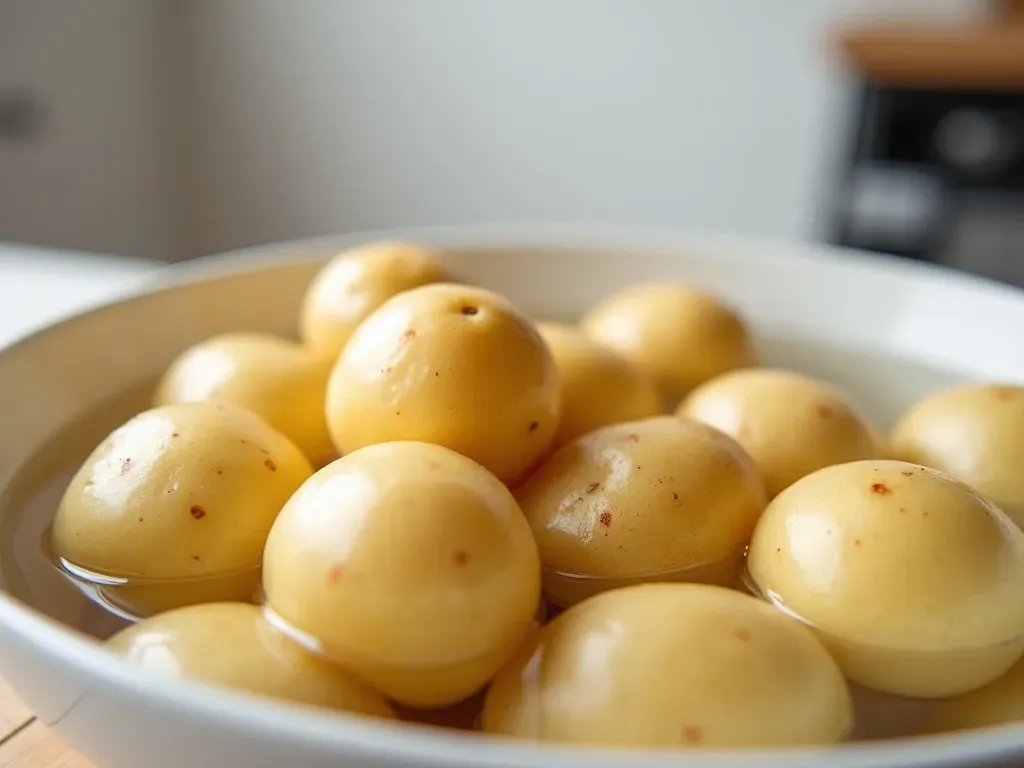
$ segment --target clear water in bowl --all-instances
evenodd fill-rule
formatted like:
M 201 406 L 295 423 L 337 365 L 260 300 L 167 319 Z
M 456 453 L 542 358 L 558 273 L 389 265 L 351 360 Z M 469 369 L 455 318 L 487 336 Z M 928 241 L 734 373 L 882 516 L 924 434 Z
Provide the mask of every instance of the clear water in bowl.
M 121 393 L 78 423 L 69 425 L 25 463 L 15 478 L 0 494 L 0 585 L 12 595 L 66 625 L 99 639 L 107 638 L 127 622 L 68 583 L 44 554 L 43 539 L 62 495 L 75 470 L 111 430 L 151 405 L 152 384 Z M 861 350 L 799 341 L 767 338 L 761 342 L 762 358 L 766 365 L 789 368 L 831 381 L 845 389 L 857 406 L 885 431 L 904 409 L 925 393 L 963 381 L 965 377 L 949 370 Z M 902 702 L 865 691 L 854 690 L 858 711 L 857 738 L 891 737 L 909 732 L 922 715 L 920 702 Z M 467 727 L 470 716 L 464 712 L 456 727 Z

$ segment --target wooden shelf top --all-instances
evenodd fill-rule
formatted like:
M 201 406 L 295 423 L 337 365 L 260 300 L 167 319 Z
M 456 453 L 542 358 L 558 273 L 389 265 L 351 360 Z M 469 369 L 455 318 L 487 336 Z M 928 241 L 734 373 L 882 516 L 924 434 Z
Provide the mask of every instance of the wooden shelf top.
M 1024 24 L 975 24 L 961 27 L 947 26 L 896 25 L 851 27 L 840 31 L 838 38 L 839 47 L 851 67 L 866 79 L 880 84 L 912 88 L 932 88 L 949 90 L 1024 91 Z

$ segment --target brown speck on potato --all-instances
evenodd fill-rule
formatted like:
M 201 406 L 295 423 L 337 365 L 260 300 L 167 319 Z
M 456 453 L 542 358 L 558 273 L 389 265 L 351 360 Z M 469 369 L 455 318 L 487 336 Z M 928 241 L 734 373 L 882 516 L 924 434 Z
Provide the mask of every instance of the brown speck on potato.
M 400 411 L 398 410 L 396 410 L 395 413 L 396 416 L 400 416 Z
M 781 554 L 781 548 L 777 548 L 776 552 L 780 554 Z
M 216 471 L 217 475 L 221 475 L 223 474 L 223 470 L 218 468 Z
M 626 442 L 635 443 L 639 443 L 640 439 L 639 435 L 635 433 L 630 433 L 626 435 L 625 440 Z
M 272 471 L 276 471 L 277 467 L 276 463 L 271 459 L 269 458 L 264 461 L 264 464 L 268 470 Z
M 240 439 L 240 444 L 244 445 L 248 444 L 248 441 L 245 439 Z
M 259 451 L 265 455 L 269 455 L 269 451 L 264 448 L 260 448 Z
M 600 486 L 600 482 L 593 482 L 587 486 L 586 491 L 587 494 L 591 494 L 595 492 Z
M 409 328 L 403 333 L 402 338 L 405 340 L 411 340 L 417 337 L 417 331 L 413 328 Z
M 435 377 L 439 377 L 439 372 L 437 371 L 435 371 L 434 374 Z
M 206 512 L 201 506 L 197 505 L 193 505 L 190 509 L 190 513 L 195 520 L 200 520 L 206 516 Z
M 143 517 L 139 517 L 137 521 L 141 523 L 144 522 L 144 518 Z
M 883 483 L 874 483 L 871 487 L 871 492 L 881 495 L 891 495 L 892 491 L 889 486 Z
M 461 566 L 467 565 L 470 559 L 470 556 L 468 552 L 461 550 L 454 553 L 453 559 L 456 565 Z
M 528 431 L 532 433 L 532 432 L 536 431 L 539 427 L 539 423 L 537 421 L 533 421 L 529 424 L 528 429 Z
M 171 436 L 173 438 L 177 438 L 179 437 L 179 433 L 178 432 L 174 432 Z
M 914 472 L 909 470 L 905 471 L 902 471 L 901 474 L 906 477 L 910 477 L 913 476 Z
M 685 725 L 682 730 L 683 739 L 688 743 L 693 744 L 701 743 L 703 739 L 703 731 L 699 726 L 693 725 Z
M 120 470 L 121 474 L 125 474 L 129 472 L 132 466 L 132 458 L 125 458 L 122 462 Z
M 860 546 L 862 542 L 861 543 L 861 539 L 855 539 L 853 542 L 854 546 Z
M 477 307 L 472 305 L 464 305 L 461 309 L 461 313 L 466 316 L 472 316 L 477 315 L 479 311 Z
M 1005 402 L 1013 399 L 1019 395 L 1020 391 L 1011 387 L 996 387 L 992 389 L 997 400 Z
M 743 628 L 736 628 L 733 633 L 736 638 L 742 642 L 749 642 L 751 639 L 751 635 L 749 631 Z
M 192 555 L 192 559 L 197 562 L 200 561 L 200 556 L 198 555 Z
M 674 492 L 673 492 L 672 496 L 675 501 L 679 501 L 679 497 L 678 493 Z
M 600 514 L 599 519 L 600 524 L 605 527 L 610 527 L 612 520 L 612 515 L 610 511 L 605 511 Z
M 336 563 L 329 568 L 327 572 L 327 579 L 329 583 L 334 584 L 339 582 L 343 575 L 344 569 L 341 564 Z
M 825 418 L 831 417 L 835 411 L 831 406 L 823 404 L 819 404 L 816 408 L 816 412 L 820 417 Z

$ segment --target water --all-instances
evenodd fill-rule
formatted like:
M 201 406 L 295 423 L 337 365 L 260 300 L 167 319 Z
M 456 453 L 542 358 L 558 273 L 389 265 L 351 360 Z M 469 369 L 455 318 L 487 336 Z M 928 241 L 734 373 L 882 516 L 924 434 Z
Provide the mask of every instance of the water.
M 107 638 L 127 621 L 92 601 L 68 583 L 43 553 L 44 536 L 67 484 L 77 468 L 110 431 L 150 405 L 152 384 L 119 395 L 78 423 L 71 424 L 27 462 L 0 498 L 0 578 L 5 589 L 16 597 L 66 625 L 98 638 Z M 766 364 L 800 371 L 842 386 L 862 413 L 887 431 L 902 411 L 927 392 L 963 382 L 964 377 L 947 370 L 859 349 L 831 347 L 809 342 L 768 338 L 761 342 L 762 358 Z M 858 702 L 859 738 L 891 736 L 907 732 L 922 710 L 920 702 L 903 702 L 871 692 L 854 691 Z

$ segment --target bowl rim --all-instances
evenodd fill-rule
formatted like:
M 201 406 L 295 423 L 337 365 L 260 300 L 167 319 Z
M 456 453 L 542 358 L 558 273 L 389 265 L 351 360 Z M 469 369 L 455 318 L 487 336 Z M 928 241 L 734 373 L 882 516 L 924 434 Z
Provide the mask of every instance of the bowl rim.
M 0 632 L 117 690 L 124 698 L 157 708 L 172 707 L 241 732 L 259 732 L 263 738 L 316 747 L 354 759 L 377 759 L 423 766 L 597 768 L 678 766 L 681 760 L 697 765 L 739 768 L 755 762 L 766 768 L 816 768 L 823 764 L 846 768 L 952 766 L 997 760 L 1024 753 L 1024 723 L 953 734 L 800 748 L 685 751 L 674 749 L 628 750 L 501 740 L 487 735 L 418 728 L 257 698 L 196 682 L 167 680 L 139 672 L 138 668 L 106 651 L 101 644 L 45 615 L 6 592 L 0 590 Z M 279 260 L 320 262 L 339 250 L 372 240 L 393 239 L 415 240 L 436 247 L 607 249 L 676 252 L 683 250 L 733 250 L 747 259 L 780 259 L 792 266 L 816 265 L 971 293 L 1024 313 L 1024 290 L 979 276 L 958 272 L 941 266 L 823 244 L 704 234 L 690 230 L 597 226 L 573 224 L 529 225 L 511 224 L 382 229 L 243 248 L 158 268 L 150 278 L 121 289 L 99 304 L 67 316 L 0 348 L 0 363 L 26 345 L 81 319 L 117 305 L 216 277 L 271 267 Z

